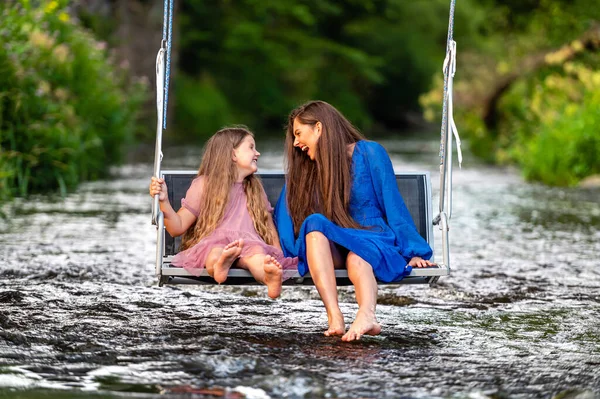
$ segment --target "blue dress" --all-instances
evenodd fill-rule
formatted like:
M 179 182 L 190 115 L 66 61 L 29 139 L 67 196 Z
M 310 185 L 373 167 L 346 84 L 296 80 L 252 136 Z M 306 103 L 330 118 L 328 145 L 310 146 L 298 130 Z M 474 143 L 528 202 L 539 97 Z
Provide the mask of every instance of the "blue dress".
M 307 217 L 301 226 L 299 236 L 295 238 L 292 219 L 288 212 L 285 185 L 275 208 L 275 221 L 285 257 L 299 257 L 298 270 L 302 276 L 309 270 L 306 260 L 306 234 L 317 230 L 322 233 L 331 241 L 355 253 L 372 266 L 376 278 L 382 282 L 391 282 L 398 281 L 410 274 L 412 267 L 406 265 L 412 257 L 418 256 L 424 259 L 430 259 L 433 251 L 426 241 L 420 236 L 398 189 L 392 163 L 385 149 L 379 143 L 363 140 L 356 143 L 352 158 L 352 184 L 349 211 L 354 220 L 362 226 L 371 226 L 366 229 L 341 228 L 321 214 L 313 214 Z

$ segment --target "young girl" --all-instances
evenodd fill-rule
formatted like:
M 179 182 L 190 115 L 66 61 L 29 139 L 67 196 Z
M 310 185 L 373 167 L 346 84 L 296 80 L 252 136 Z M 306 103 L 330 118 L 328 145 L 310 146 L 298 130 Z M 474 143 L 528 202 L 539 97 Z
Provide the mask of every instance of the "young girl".
M 268 297 L 277 298 L 280 294 L 284 270 L 296 271 L 297 258 L 287 258 L 283 255 L 271 215 L 272 209 L 261 182 L 254 174 L 257 170 L 257 161 L 260 155 L 256 149 L 253 134 L 243 127 L 230 127 L 218 131 L 206 143 L 203 157 L 198 173 L 187 192 L 179 211 L 175 212 L 168 200 L 167 189 L 163 179 L 152 177 L 149 190 L 151 196 L 159 195 L 160 208 L 164 215 L 165 228 L 174 238 L 184 233 L 181 250 L 173 259 L 172 265 L 183 267 L 193 275 L 199 275 L 205 265 L 209 274 L 219 283 L 224 282 L 233 263 L 237 260 L 237 266 L 250 271 L 256 280 L 268 286 Z

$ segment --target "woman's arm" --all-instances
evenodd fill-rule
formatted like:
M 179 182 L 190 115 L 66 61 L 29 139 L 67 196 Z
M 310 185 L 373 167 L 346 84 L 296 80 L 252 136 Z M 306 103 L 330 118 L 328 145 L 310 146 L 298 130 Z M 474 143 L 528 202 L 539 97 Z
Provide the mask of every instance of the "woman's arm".
M 276 228 L 274 223 L 272 213 L 275 211 L 271 204 L 265 191 L 263 185 L 262 190 L 262 196 L 265 207 L 268 215 L 267 226 L 274 236 L 274 243 L 270 244 L 272 245 L 280 250 L 282 250 L 279 240 L 279 236 Z
M 416 266 L 420 266 L 419 259 L 412 259 L 417 258 L 429 259 L 432 255 L 432 249 L 426 241 L 418 232 L 410 214 L 398 189 L 392 163 L 385 149 L 378 143 L 370 142 L 367 149 L 367 159 L 371 176 L 379 204 L 384 212 L 388 224 L 393 231 L 396 237 L 397 245 L 402 248 L 401 253 L 406 260 Z
M 281 246 L 283 252 L 286 257 L 294 257 L 298 256 L 298 251 L 296 248 L 296 241 L 292 219 L 288 212 L 286 197 L 286 185 L 284 185 L 274 211 L 274 221 L 278 233 Z

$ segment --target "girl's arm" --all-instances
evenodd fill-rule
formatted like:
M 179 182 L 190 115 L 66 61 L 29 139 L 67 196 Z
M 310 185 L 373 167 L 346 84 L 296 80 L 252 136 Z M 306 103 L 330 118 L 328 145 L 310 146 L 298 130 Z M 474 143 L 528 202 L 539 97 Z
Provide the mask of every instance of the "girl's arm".
M 164 215 L 164 224 L 167 231 L 172 237 L 176 237 L 186 232 L 191 225 L 196 221 L 196 216 L 185 207 L 181 207 L 178 212 L 175 212 L 169 201 L 167 191 L 167 187 L 163 179 L 161 178 L 152 177 L 149 189 L 150 195 L 153 198 L 157 193 L 159 196 L 159 201 L 160 209 Z

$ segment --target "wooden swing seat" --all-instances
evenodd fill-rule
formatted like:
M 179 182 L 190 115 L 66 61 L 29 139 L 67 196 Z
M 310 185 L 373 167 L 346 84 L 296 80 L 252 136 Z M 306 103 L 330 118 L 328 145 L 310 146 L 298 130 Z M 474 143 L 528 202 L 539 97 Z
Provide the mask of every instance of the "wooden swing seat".
M 429 173 L 424 172 L 396 174 L 396 180 L 400 191 L 419 233 L 429 244 L 433 249 L 433 230 L 431 185 Z M 158 222 L 159 232 L 157 250 L 157 264 L 156 269 L 159 280 L 159 286 L 166 284 L 217 284 L 204 269 L 201 275 L 197 277 L 190 274 L 183 268 L 171 266 L 171 261 L 181 244 L 181 237 L 173 238 L 166 232 L 161 214 Z M 161 174 L 168 188 L 168 196 L 173 208 L 177 211 L 192 181 L 197 175 L 196 171 L 184 170 L 186 171 L 163 171 Z M 441 276 L 448 276 L 450 271 L 449 267 L 438 262 L 438 266 L 429 268 L 413 268 L 411 274 L 395 284 L 425 283 L 432 284 Z M 285 175 L 280 172 L 264 172 L 259 174 L 270 202 L 275 206 L 285 181 Z M 259 284 L 247 270 L 235 268 L 235 264 L 230 270 L 225 285 L 255 285 Z M 309 273 L 304 276 L 297 275 L 285 281 L 283 285 L 314 285 Z M 346 270 L 336 270 L 337 285 L 351 285 Z

